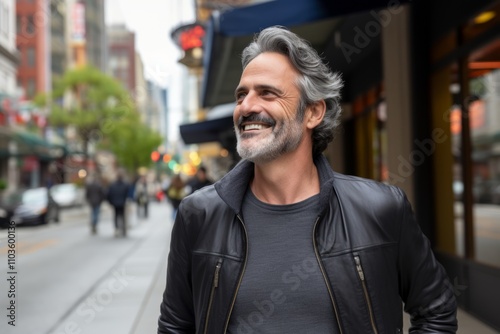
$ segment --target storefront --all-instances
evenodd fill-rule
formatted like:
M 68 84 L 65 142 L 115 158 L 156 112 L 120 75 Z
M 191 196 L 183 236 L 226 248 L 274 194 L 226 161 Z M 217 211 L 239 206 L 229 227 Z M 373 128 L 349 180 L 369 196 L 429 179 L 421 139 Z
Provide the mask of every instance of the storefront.
M 449 14 L 444 24 L 437 24 L 437 17 L 431 27 L 430 35 L 429 99 L 431 110 L 430 127 L 443 131 L 444 142 L 437 146 L 433 166 L 435 218 L 437 222 L 443 221 L 452 222 L 452 228 L 438 228 L 436 232 L 436 248 L 441 251 L 443 262 L 449 271 L 467 290 L 458 296 L 462 306 L 499 329 L 500 323 L 496 311 L 499 306 L 500 290 L 497 283 L 500 279 L 500 76 L 500 1 L 467 2 L 460 6 L 455 6 L 447 0 L 447 6 L 442 2 L 433 6 L 449 9 Z
M 379 46 L 355 68 L 343 71 L 347 86 L 344 102 L 346 106 L 341 139 L 343 155 L 342 172 L 375 179 L 402 187 L 409 196 L 421 226 L 457 288 L 456 295 L 461 306 L 495 328 L 500 328 L 498 314 L 500 289 L 500 161 L 500 1 L 464 1 L 458 6 L 453 1 L 442 0 L 429 2 L 413 2 L 395 15 L 381 33 L 381 40 L 371 39 Z M 365 19 L 365 24 L 355 24 L 353 29 L 367 27 L 370 22 Z M 333 65 L 339 59 L 338 55 L 328 58 Z M 332 156 L 340 148 L 338 144 L 331 149 Z M 374 73 L 373 66 L 381 68 L 381 74 Z
M 500 294 L 500 140 L 500 1 L 461 1 L 460 5 L 450 0 L 431 1 L 387 1 L 359 12 L 343 15 L 319 16 L 307 22 L 290 22 L 290 29 L 309 40 L 335 71 L 340 72 L 345 82 L 342 101 L 344 112 L 342 126 L 335 141 L 325 153 L 334 168 L 340 172 L 367 177 L 399 186 L 405 191 L 414 207 L 419 224 L 431 243 L 457 289 L 456 294 L 461 307 L 495 328 L 500 329 L 498 314 Z M 250 41 L 249 35 L 224 23 L 229 19 L 238 19 L 239 26 L 252 27 L 240 23 L 244 20 L 243 9 L 232 17 L 228 14 L 208 28 L 211 48 L 207 50 L 202 98 L 204 107 L 231 102 L 232 92 L 241 69 L 238 57 L 229 57 L 241 53 L 241 48 Z M 280 23 L 268 21 L 263 26 Z M 209 30 L 215 27 L 220 28 L 215 33 Z

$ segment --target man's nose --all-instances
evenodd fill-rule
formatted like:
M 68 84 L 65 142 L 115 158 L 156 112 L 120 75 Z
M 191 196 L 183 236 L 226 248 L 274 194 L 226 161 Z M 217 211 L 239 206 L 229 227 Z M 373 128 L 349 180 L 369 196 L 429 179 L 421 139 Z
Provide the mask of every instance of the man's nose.
M 262 111 L 257 94 L 250 92 L 245 96 L 245 97 L 241 103 L 239 109 L 241 116 L 246 116 L 253 113 L 259 113 Z

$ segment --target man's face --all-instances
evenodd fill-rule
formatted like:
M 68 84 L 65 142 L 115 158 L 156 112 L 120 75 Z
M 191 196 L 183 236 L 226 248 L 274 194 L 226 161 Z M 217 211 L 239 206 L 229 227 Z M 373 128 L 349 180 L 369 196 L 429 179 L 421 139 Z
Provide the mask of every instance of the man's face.
M 258 163 L 267 163 L 284 154 L 294 151 L 302 140 L 304 129 L 301 117 L 297 117 L 300 96 L 300 92 L 296 84 L 299 75 L 285 56 L 277 53 L 263 53 L 250 62 L 243 72 L 238 86 L 235 93 L 237 103 L 233 117 L 237 139 L 237 151 L 242 158 Z

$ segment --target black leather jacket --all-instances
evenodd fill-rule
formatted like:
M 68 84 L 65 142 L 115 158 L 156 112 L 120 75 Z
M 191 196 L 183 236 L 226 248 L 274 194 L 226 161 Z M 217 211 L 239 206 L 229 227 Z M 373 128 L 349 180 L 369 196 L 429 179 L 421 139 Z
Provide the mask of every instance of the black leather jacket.
M 411 313 L 412 325 L 409 333 L 456 333 L 456 301 L 445 271 L 435 259 L 428 242 L 416 222 L 409 203 L 401 189 L 369 180 L 342 175 L 332 171 L 324 156 L 315 158 L 321 181 L 320 202 L 312 240 L 319 264 L 327 286 L 340 333 L 402 333 L 402 301 L 406 312 Z M 162 303 L 158 333 L 225 333 L 246 266 L 247 244 L 244 219 L 241 215 L 241 206 L 244 194 L 253 175 L 253 164 L 244 160 L 218 182 L 187 197 L 181 203 L 173 229 L 168 263 L 167 284 Z

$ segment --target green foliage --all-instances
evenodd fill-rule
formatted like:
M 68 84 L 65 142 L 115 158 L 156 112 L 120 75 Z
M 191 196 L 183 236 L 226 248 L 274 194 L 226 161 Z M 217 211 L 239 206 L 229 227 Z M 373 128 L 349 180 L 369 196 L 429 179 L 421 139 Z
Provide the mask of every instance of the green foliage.
M 54 83 L 54 91 L 50 94 L 37 96 L 34 100 L 37 105 L 50 108 L 49 121 L 51 125 L 61 127 L 74 126 L 84 146 L 84 151 L 86 155 L 89 142 L 94 141 L 102 147 L 109 149 L 115 154 L 118 160 L 126 169 L 133 171 L 140 166 L 148 166 L 150 162 L 149 153 L 160 144 L 162 140 L 160 135 L 152 131 L 140 122 L 140 117 L 135 106 L 128 93 L 117 80 L 92 67 L 84 67 L 68 71 Z
M 109 138 L 108 147 L 116 156 L 119 163 L 129 171 L 134 173 L 140 167 L 146 167 L 151 165 L 150 153 L 160 145 L 162 141 L 162 137 L 157 133 L 153 131 L 142 123 L 140 121 L 139 115 L 137 114 L 131 114 L 119 120 L 112 129 L 109 134 Z

